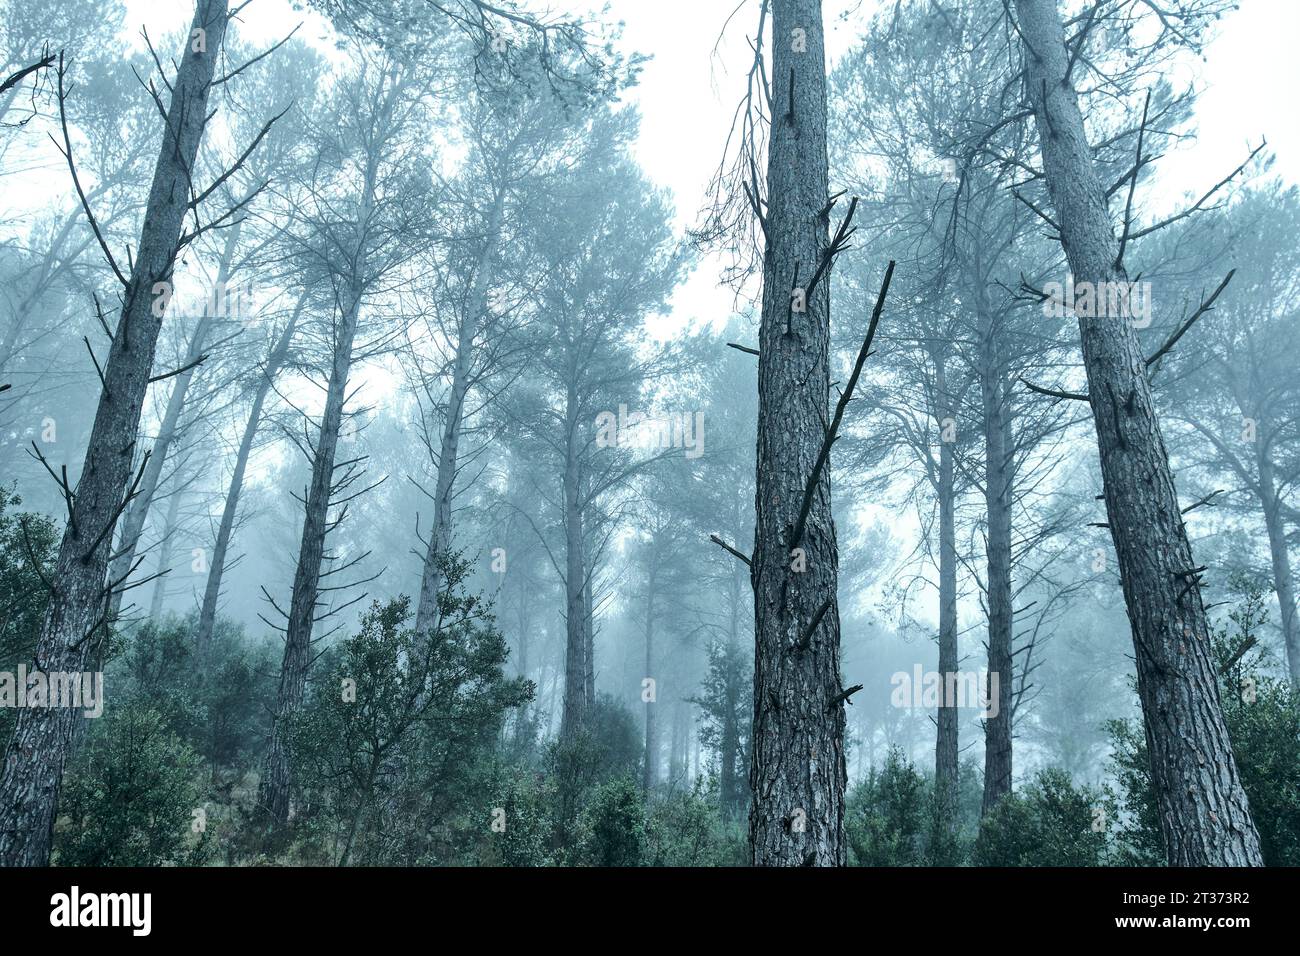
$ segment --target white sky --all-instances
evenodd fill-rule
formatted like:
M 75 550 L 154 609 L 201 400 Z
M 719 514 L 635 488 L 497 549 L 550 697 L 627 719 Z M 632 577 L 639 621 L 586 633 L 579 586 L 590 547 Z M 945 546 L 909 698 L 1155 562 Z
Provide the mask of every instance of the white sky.
M 567 12 L 625 22 L 622 47 L 651 57 L 628 101 L 639 107 L 643 120 L 635 155 L 650 179 L 674 195 L 679 231 L 693 224 L 719 157 L 737 99 L 742 92 L 750 53 L 744 38 L 756 28 L 758 0 L 745 0 L 719 45 L 719 36 L 738 0 L 573 0 L 561 5 Z M 1161 162 L 1158 175 L 1166 203 L 1185 193 L 1203 191 L 1234 168 L 1263 135 L 1277 155 L 1276 171 L 1292 182 L 1300 181 L 1300 128 L 1294 98 L 1300 91 L 1300 59 L 1293 48 L 1300 31 L 1300 0 L 1240 0 L 1239 9 L 1226 17 L 1199 70 L 1202 93 L 1197 109 L 1200 140 Z M 732 312 L 733 293 L 716 285 L 721 261 L 706 258 L 673 297 L 671 315 L 654 324 L 657 332 L 699 323 L 723 323 Z M 324 34 L 321 18 L 293 10 L 290 0 L 255 0 L 243 14 L 243 35 L 267 41 L 282 35 L 302 18 L 309 21 L 302 37 L 313 38 Z M 854 42 L 858 24 L 880 0 L 824 0 L 828 57 L 836 61 Z M 138 24 L 147 24 L 154 37 L 188 20 L 190 5 L 172 0 L 127 0 L 129 32 L 138 36 Z M 840 22 L 844 13 L 852 13 L 852 22 Z

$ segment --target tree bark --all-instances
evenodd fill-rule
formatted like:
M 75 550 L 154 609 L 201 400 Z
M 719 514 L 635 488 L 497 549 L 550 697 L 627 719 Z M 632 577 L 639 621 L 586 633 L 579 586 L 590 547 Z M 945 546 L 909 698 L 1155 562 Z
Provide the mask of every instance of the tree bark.
M 110 591 L 105 585 L 114 529 L 127 491 L 140 418 L 162 320 L 155 312 L 154 283 L 170 281 L 190 195 L 190 178 L 208 114 L 208 98 L 227 23 L 227 0 L 199 0 L 191 29 L 204 31 L 205 44 L 187 42 L 175 80 L 163 141 L 150 188 L 141 235 L 123 297 L 123 307 L 104 371 L 105 387 L 101 394 L 69 522 L 61 543 L 50 600 L 37 644 L 36 666 L 43 671 L 81 672 L 98 653 L 107 622 Z M 81 712 L 72 709 L 22 708 L 5 754 L 0 780 L 0 866 L 47 865 L 62 774 Z
M 261 421 L 264 406 L 271 387 L 287 355 L 297 323 L 306 302 L 305 296 L 300 298 L 290 319 L 269 354 L 255 393 L 253 402 L 238 448 L 209 567 L 196 635 L 196 648 L 202 661 L 215 628 L 215 619 L 230 541 L 232 537 L 248 461 Z
M 1160 826 L 1171 865 L 1262 865 L 1259 843 L 1224 722 L 1204 605 L 1192 573 L 1193 561 L 1137 335 L 1127 318 L 1079 317 L 1081 343 L 1099 449 L 1107 513 L 1136 651 L 1136 667 Z M 1014 0 L 1026 52 L 1026 84 L 1035 114 L 1045 175 L 1067 257 L 1076 282 L 1127 282 L 1105 195 L 1093 161 L 1075 91 L 1068 76 L 1063 27 L 1055 0 Z
M 829 421 L 829 276 L 818 283 L 811 295 L 791 295 L 819 269 L 829 245 L 828 177 L 826 143 L 826 85 L 821 0 L 773 0 L 773 104 L 767 171 L 768 202 L 760 332 L 758 437 L 756 463 L 756 534 L 751 569 L 756 625 L 750 828 L 751 858 L 755 865 L 844 866 L 845 719 L 839 664 L 839 618 L 836 600 L 838 553 L 832 516 L 829 466 L 819 473 L 802 541 L 791 540 Z M 801 646 L 802 635 L 824 602 L 829 602 L 820 624 Z M 805 311 L 793 308 L 804 297 Z

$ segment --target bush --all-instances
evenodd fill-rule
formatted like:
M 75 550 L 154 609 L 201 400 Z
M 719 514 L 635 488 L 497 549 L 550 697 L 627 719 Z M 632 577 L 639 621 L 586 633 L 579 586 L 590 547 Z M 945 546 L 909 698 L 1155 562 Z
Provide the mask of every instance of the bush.
M 853 864 L 866 867 L 922 865 L 925 861 L 925 833 L 930 822 L 931 788 L 925 779 L 899 749 L 892 748 L 882 769 L 872 768 L 867 778 L 855 786 L 848 796 L 846 811 L 846 834 Z
M 1076 787 L 1066 772 L 1055 767 L 1039 772 L 1028 786 L 1003 798 L 983 819 L 973 850 L 973 863 L 983 866 L 1098 866 L 1107 865 L 1109 850 L 1104 823 L 1114 812 L 1113 804 L 1104 792 L 1086 787 Z
M 611 867 L 631 867 L 644 865 L 648 850 L 645 814 L 639 789 L 630 777 L 624 776 L 608 782 L 597 788 L 590 803 L 584 810 L 580 826 L 582 861 L 588 865 Z
M 480 807 L 491 790 L 490 757 L 502 728 L 506 712 L 533 698 L 531 682 L 503 675 L 509 648 L 477 597 L 465 595 L 461 585 L 469 566 L 449 563 L 438 626 L 425 635 L 403 626 L 410 612 L 406 596 L 370 607 L 357 634 L 330 651 L 304 707 L 294 718 L 290 748 L 304 798 L 299 823 L 302 835 L 324 837 L 341 866 L 349 862 L 407 864 L 442 862 L 458 851 L 440 831 L 468 806 Z M 489 820 L 468 820 L 470 832 L 486 832 Z
M 723 820 L 717 783 L 713 781 L 707 788 L 698 781 L 691 791 L 678 791 L 652 803 L 647 823 L 648 855 L 648 865 L 670 867 L 737 866 L 747 863 L 747 836 L 740 824 Z
M 168 726 L 163 714 L 139 698 L 131 698 L 92 722 L 84 744 L 74 753 L 64 783 L 55 843 L 57 864 L 75 866 L 156 866 L 166 864 L 197 864 L 205 858 L 209 841 L 206 829 L 196 838 L 193 832 L 202 800 L 199 758 Z

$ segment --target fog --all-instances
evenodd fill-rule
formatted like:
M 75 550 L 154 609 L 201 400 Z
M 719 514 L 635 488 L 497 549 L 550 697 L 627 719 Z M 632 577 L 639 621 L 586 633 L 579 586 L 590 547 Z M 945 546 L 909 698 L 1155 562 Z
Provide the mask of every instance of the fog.
M 1300 18 L 1289 2 L 958 0 L 535 5 L 413 0 L 176 3 L 0 0 L 0 742 L 0 863 L 18 864 L 917 865 L 1296 865 L 1300 636 L 1291 560 L 1300 520 L 1300 388 L 1295 377 L 1300 150 L 1291 99 L 1300 69 L 1284 44 Z M 93 713 L 53 694 L 57 674 L 101 679 Z M 122 765 L 151 767 L 150 781 L 127 795 L 105 784 Z

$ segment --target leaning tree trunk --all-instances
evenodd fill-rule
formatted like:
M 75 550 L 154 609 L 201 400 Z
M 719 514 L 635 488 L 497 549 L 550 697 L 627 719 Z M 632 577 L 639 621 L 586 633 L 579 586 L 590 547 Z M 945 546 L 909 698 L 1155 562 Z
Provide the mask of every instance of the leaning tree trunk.
M 988 814 L 1012 788 L 1012 698 L 1013 678 L 1012 619 L 1012 530 L 1011 515 L 1012 477 L 1004 383 L 991 356 L 987 355 L 981 390 L 985 448 L 986 574 L 988 637 L 988 700 L 993 713 L 985 718 L 985 765 L 982 814 Z M 997 699 L 992 697 L 996 679 Z
M 1135 646 L 1135 660 L 1159 820 L 1171 865 L 1262 865 L 1259 842 L 1224 721 L 1207 620 L 1169 463 L 1155 411 L 1143 353 L 1134 328 L 1124 317 L 1079 317 L 1082 350 L 1098 443 L 1108 517 Z M 1127 283 L 1103 188 L 1097 174 L 1074 89 L 1069 78 L 1063 26 L 1054 0 L 1015 0 L 1019 24 L 1026 48 L 1026 85 L 1034 109 L 1045 173 L 1063 244 L 1076 283 Z
M 955 450 L 953 441 L 941 440 L 939 450 L 937 497 L 939 506 L 939 673 L 945 689 L 956 684 L 959 664 L 957 598 L 957 560 L 955 518 L 956 497 L 955 484 Z M 950 841 L 956 838 L 958 826 L 959 760 L 959 716 L 956 700 L 945 693 L 941 698 L 937 716 L 935 793 L 936 797 L 936 814 L 940 830 Z M 936 390 L 942 403 L 938 416 L 941 429 L 945 429 L 945 420 L 956 418 L 948 388 L 945 363 L 940 358 L 936 365 Z
M 270 742 L 260 783 L 259 804 L 275 828 L 288 822 L 292 780 L 287 740 L 291 722 L 303 700 L 310 657 L 312 631 L 316 616 L 325 539 L 332 526 L 327 518 L 334 486 L 335 462 L 362 296 L 359 281 L 352 281 L 335 334 L 330 375 L 325 406 L 312 463 L 312 475 L 305 499 L 304 521 L 285 634 L 285 645 Z
M 81 672 L 98 653 L 107 621 L 109 593 L 105 583 L 114 531 L 127 492 L 141 412 L 162 320 L 155 312 L 154 285 L 172 281 L 177 248 L 191 193 L 190 178 L 208 114 L 208 97 L 227 22 L 227 0 L 199 0 L 191 28 L 205 31 L 206 44 L 187 43 L 174 84 L 163 141 L 150 188 L 141 234 L 123 296 L 123 307 L 104 371 L 105 381 L 52 582 L 53 588 L 37 644 L 36 665 L 43 671 Z M 22 708 L 4 757 L 0 781 L 0 866 L 47 865 L 62 774 L 80 714 L 74 709 Z
M 213 633 L 222 580 L 248 462 L 260 424 L 264 405 L 273 382 L 287 356 L 297 322 L 306 301 L 305 296 L 300 299 L 291 317 L 272 349 L 258 382 L 249 416 L 241 437 L 213 549 L 201 607 L 195 643 L 200 659 L 204 656 Z
M 768 204 L 760 334 L 755 546 L 750 570 L 755 599 L 755 681 L 751 773 L 750 845 L 753 864 L 838 866 L 845 864 L 844 819 L 845 762 L 843 739 L 845 721 L 839 663 L 839 618 L 836 600 L 838 553 L 832 517 L 830 467 L 820 471 L 801 541 L 792 538 L 828 425 L 829 380 L 829 278 L 822 279 L 808 296 L 803 289 L 828 252 L 828 176 L 826 142 L 826 88 L 821 0 L 773 0 L 773 103 L 767 172 Z M 821 624 L 804 638 L 804 633 L 825 603 Z
M 110 579 L 123 582 L 131 572 L 148 513 L 157 492 L 164 465 L 173 443 L 181 432 L 181 422 L 189 390 L 209 332 L 226 300 L 224 290 L 229 278 L 231 263 L 242 225 L 237 221 L 228 232 L 219 264 L 214 292 L 205 303 L 203 313 L 192 334 L 182 365 L 183 370 L 175 379 L 162 422 L 143 476 L 138 495 L 124 515 L 118 551 L 110 567 Z M 123 591 L 117 590 L 111 599 L 111 620 L 119 614 Z
M 1281 626 L 1287 657 L 1290 680 L 1294 688 L 1300 688 L 1300 625 L 1297 621 L 1296 599 L 1286 532 L 1279 506 L 1280 500 L 1273 460 L 1261 435 L 1257 440 L 1257 462 L 1261 499 L 1269 542 L 1275 588 L 1279 604 Z
M 447 410 L 440 445 L 434 501 L 434 518 L 423 564 L 421 586 L 415 621 L 417 632 L 424 633 L 434 627 L 438 606 L 438 594 L 443 585 L 442 563 L 452 548 L 452 523 L 453 489 L 457 472 L 465 403 L 470 384 L 475 338 L 479 330 L 479 320 L 486 310 L 489 290 L 493 276 L 493 263 L 498 245 L 505 198 L 504 190 L 498 190 L 489 214 L 488 231 L 476 264 L 470 299 L 458 331 L 457 346 Z

